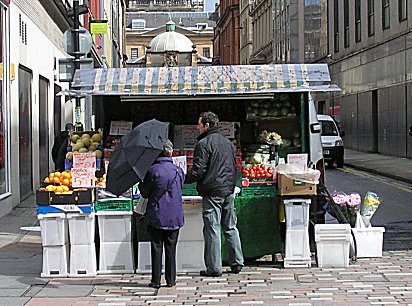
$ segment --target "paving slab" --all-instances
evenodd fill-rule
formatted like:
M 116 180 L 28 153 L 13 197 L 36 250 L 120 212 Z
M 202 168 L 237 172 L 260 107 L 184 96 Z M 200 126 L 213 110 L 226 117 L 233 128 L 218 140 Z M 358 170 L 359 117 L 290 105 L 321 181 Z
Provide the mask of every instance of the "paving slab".
M 21 306 L 26 305 L 26 303 L 31 299 L 28 297 L 0 297 L 0 306 Z
M 89 285 L 54 285 L 48 284 L 42 289 L 40 291 L 36 296 L 37 297 L 77 297 L 88 296 L 93 290 L 93 286 Z

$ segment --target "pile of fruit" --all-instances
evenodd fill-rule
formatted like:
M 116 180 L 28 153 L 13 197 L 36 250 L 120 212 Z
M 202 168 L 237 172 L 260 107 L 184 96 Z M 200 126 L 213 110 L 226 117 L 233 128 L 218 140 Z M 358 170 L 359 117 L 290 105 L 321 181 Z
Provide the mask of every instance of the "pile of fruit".
M 49 184 L 42 190 L 56 193 L 58 194 L 61 193 L 68 193 L 70 192 L 70 188 L 72 185 L 72 175 L 71 171 L 67 170 L 66 171 L 60 172 L 51 172 L 48 177 L 46 177 L 43 181 L 44 183 Z
M 102 174 L 104 175 L 102 177 L 97 179 L 97 187 L 106 188 L 106 174 Z
M 243 177 L 246 178 L 254 180 L 272 180 L 273 178 L 273 170 L 272 166 L 263 164 L 257 165 L 259 164 L 254 164 L 254 165 L 243 168 L 242 173 Z
M 70 139 L 72 148 L 72 152 L 68 152 L 66 155 L 66 160 L 73 161 L 73 154 L 77 152 L 80 153 L 95 152 L 97 158 L 101 158 L 103 154 L 101 150 L 99 150 L 99 146 L 101 145 L 102 137 L 99 133 L 90 134 L 85 132 L 81 134 L 76 134 L 71 135 Z

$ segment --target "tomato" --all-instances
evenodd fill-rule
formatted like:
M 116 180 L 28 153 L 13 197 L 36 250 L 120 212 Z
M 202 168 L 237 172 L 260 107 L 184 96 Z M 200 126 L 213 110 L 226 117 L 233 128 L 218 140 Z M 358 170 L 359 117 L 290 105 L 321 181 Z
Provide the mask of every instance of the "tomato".
M 260 175 L 262 174 L 258 173 L 256 174 L 256 178 L 260 178 L 262 176 Z
M 265 176 L 267 178 L 272 178 L 272 174 L 268 173 L 266 173 Z

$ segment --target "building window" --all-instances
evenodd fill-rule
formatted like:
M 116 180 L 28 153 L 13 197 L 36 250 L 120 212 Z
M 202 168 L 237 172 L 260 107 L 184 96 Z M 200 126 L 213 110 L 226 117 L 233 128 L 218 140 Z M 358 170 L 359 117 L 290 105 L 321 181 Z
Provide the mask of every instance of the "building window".
M 407 0 L 398 0 L 398 6 L 399 20 L 400 22 L 406 20 L 407 18 Z
M 208 47 L 204 47 L 203 50 L 203 56 L 209 58 L 210 58 L 210 48 Z
M 7 180 L 8 176 L 7 167 L 8 162 L 7 155 L 7 139 L 8 139 L 6 131 L 7 130 L 6 126 L 7 102 L 7 97 L 5 94 L 5 88 L 6 82 L 2 81 L 9 78 L 5 77 L 9 72 L 8 63 L 7 49 L 5 43 L 7 37 L 5 29 L 6 27 L 6 20 L 7 12 L 4 6 L 0 2 L 0 59 L 1 63 L 6 63 L 6 65 L 3 65 L 3 76 L 0 80 L 0 194 L 3 194 L 9 191 Z
M 375 18 L 374 13 L 375 15 L 374 5 L 374 1 L 376 0 L 368 0 L 368 35 L 369 37 L 374 35 L 375 33 Z
M 382 0 L 382 28 L 384 29 L 388 29 L 390 26 L 390 13 L 389 0 Z
M 334 51 L 335 53 L 339 52 L 339 0 L 334 0 L 334 40 Z
M 360 42 L 361 40 L 361 0 L 355 0 L 355 40 L 356 42 Z
M 138 48 L 131 48 L 131 59 L 137 59 L 138 57 Z
M 349 0 L 344 0 L 344 46 L 345 48 L 349 47 L 350 43 L 349 26 Z

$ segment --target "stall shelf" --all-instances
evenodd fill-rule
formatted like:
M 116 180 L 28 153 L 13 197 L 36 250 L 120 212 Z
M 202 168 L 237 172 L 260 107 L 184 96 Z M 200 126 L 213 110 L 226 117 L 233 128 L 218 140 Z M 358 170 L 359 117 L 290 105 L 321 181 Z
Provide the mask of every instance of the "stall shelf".
M 253 196 L 249 197 L 237 197 L 235 200 L 235 207 L 237 215 L 237 227 L 239 231 L 242 245 L 242 249 L 245 260 L 250 260 L 262 257 L 266 255 L 271 255 L 281 251 L 281 247 L 279 227 L 278 208 L 278 199 L 274 196 Z M 223 261 L 227 261 L 228 257 L 223 232 L 222 234 L 222 257 Z

